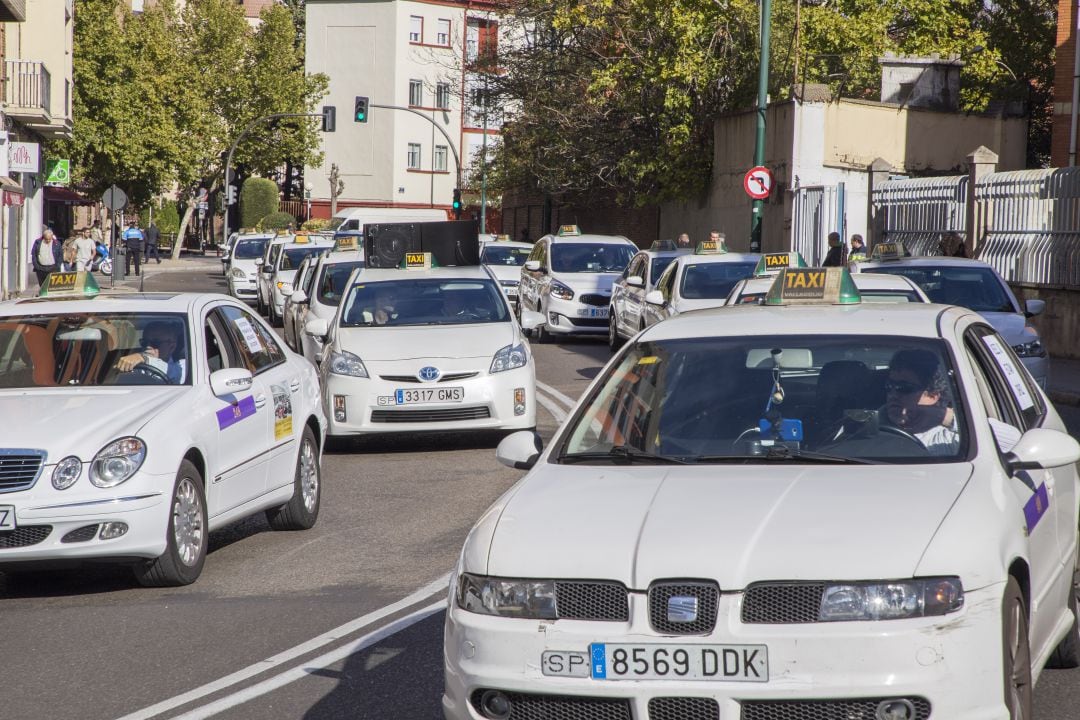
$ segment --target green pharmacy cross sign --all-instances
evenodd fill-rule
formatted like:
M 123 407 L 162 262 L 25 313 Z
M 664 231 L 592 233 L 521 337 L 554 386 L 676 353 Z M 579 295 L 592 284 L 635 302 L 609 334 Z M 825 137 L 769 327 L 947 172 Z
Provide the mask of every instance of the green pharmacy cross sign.
M 71 180 L 69 159 L 53 159 L 45 161 L 46 173 L 45 184 L 58 185 L 69 185 Z

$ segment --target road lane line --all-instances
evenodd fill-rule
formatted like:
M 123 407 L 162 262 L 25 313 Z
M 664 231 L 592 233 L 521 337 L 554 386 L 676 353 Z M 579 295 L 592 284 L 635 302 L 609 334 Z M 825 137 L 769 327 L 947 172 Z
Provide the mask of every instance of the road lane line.
M 578 402 L 556 389 L 537 380 L 535 382 L 537 387 L 556 399 L 560 401 L 566 405 L 568 410 L 571 408 Z
M 378 630 L 312 660 L 297 666 L 249 687 L 245 688 L 213 702 L 176 717 L 174 720 L 203 720 L 267 694 L 288 684 L 311 676 L 313 670 L 323 669 L 340 661 L 349 656 L 362 651 L 403 630 L 433 615 L 446 609 L 446 601 L 442 600 L 427 606 L 409 615 L 399 619 Z
M 567 412 L 553 400 L 549 398 L 538 389 L 536 390 L 535 396 L 538 403 L 548 411 L 559 425 L 567 418 Z
M 210 683 L 125 716 L 118 720 L 146 720 L 222 690 L 281 665 L 339 639 L 445 590 L 449 586 L 450 573 L 389 605 L 362 616 L 287 650 Z

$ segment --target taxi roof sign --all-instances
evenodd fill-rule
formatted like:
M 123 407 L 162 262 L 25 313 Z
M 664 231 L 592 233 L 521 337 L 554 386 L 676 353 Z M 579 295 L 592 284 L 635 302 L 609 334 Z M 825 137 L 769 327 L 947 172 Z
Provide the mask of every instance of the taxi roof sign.
M 358 235 L 341 234 L 334 237 L 334 251 L 355 251 L 359 249 L 358 240 Z
M 561 237 L 570 236 L 580 236 L 581 234 L 580 228 L 577 225 L 571 224 L 560 226 L 557 235 Z
M 82 271 L 78 272 L 55 272 L 48 275 L 39 292 L 39 297 L 51 297 L 84 298 L 93 297 L 99 295 L 100 289 L 95 279 L 91 273 Z
M 902 243 L 896 242 L 884 242 L 875 244 L 871 252 L 871 261 L 899 260 L 907 254 L 906 249 Z
M 399 268 L 407 270 L 426 270 L 439 266 L 433 257 L 432 253 L 428 252 L 406 252 Z
M 649 249 L 652 251 L 673 251 L 677 249 L 677 247 L 674 241 L 669 239 L 660 239 L 653 241 Z
M 724 238 L 716 241 L 710 239 L 701 241 L 697 244 L 694 255 L 706 255 L 725 254 L 728 252 Z
M 756 277 L 758 277 L 775 274 L 785 268 L 806 268 L 807 264 L 799 252 L 785 252 L 783 253 L 765 253 L 759 260 L 753 274 Z
M 848 270 L 840 267 L 818 268 L 785 268 L 780 271 L 766 295 L 765 305 L 857 304 L 861 302 L 861 297 Z

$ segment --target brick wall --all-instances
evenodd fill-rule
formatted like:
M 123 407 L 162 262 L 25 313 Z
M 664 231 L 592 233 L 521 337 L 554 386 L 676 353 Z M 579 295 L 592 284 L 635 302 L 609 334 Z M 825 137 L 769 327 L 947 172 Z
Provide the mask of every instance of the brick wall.
M 577 224 L 583 233 L 626 236 L 640 247 L 646 247 L 656 240 L 659 226 L 659 208 L 654 206 L 644 208 L 622 207 L 609 198 L 595 196 L 570 200 L 551 200 L 549 232 L 556 230 L 562 224 Z M 515 240 L 523 240 L 522 231 L 526 231 L 526 240 L 535 241 L 543 235 L 548 207 L 542 194 L 512 191 L 503 194 L 501 214 L 502 225 L 500 231 L 509 235 Z
M 1056 62 L 1054 80 L 1054 113 L 1051 140 L 1051 167 L 1068 167 L 1070 136 L 1070 108 L 1073 83 L 1075 36 L 1075 10 L 1078 0 L 1058 0 L 1058 19 L 1056 43 Z

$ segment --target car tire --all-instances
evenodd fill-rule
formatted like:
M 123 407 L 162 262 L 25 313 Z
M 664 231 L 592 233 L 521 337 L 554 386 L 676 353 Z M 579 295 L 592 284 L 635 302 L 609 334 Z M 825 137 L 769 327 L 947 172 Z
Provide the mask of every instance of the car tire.
M 279 328 L 283 325 L 281 317 L 277 315 L 273 302 L 268 304 L 268 320 L 272 327 Z
M 257 290 L 256 297 L 256 309 L 258 314 L 262 315 L 266 315 L 266 309 L 263 303 L 261 298 L 261 294 Z
M 1011 575 L 1007 582 L 1002 604 L 1002 620 L 1004 700 L 1011 720 L 1026 720 L 1032 717 L 1033 709 L 1033 694 L 1027 614 L 1025 603 L 1018 581 Z
M 1080 588 L 1074 583 L 1069 590 L 1069 601 L 1068 605 L 1074 617 L 1068 633 L 1059 643 L 1047 661 L 1047 667 L 1057 669 L 1070 669 L 1080 667 L 1080 620 L 1080 612 L 1078 612 Z
M 613 308 L 609 308 L 609 315 L 608 344 L 612 353 L 617 352 L 623 345 L 625 341 L 620 336 L 618 332 L 617 322 Z
M 180 465 L 171 495 L 169 517 L 166 530 L 166 551 L 158 558 L 140 563 L 133 568 L 139 584 L 149 587 L 181 586 L 193 583 L 201 574 L 207 554 L 209 529 L 203 479 L 200 472 L 191 461 L 185 459 Z
M 321 499 L 321 475 L 318 448 L 314 434 L 310 427 L 305 427 L 301 439 L 294 476 L 294 487 L 293 494 L 289 502 L 266 511 L 266 518 L 273 529 L 283 531 L 306 530 L 315 526 L 319 512 Z

